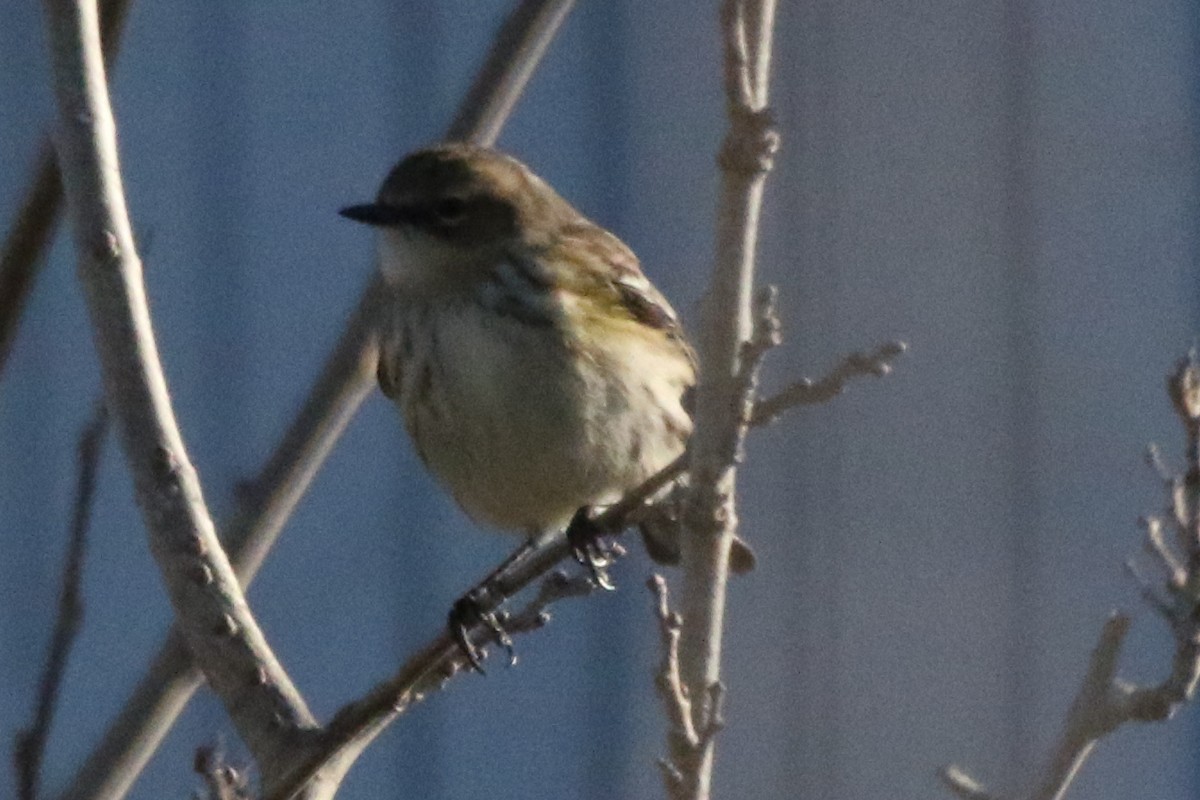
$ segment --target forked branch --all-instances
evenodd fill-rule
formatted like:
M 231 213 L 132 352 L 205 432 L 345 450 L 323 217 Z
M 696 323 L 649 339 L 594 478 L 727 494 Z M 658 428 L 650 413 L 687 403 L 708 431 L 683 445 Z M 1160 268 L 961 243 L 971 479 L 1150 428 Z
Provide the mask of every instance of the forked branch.
M 1163 618 L 1173 634 L 1175 646 L 1168 675 L 1158 685 L 1138 687 L 1121 680 L 1117 675 L 1122 646 L 1130 625 L 1129 616 L 1114 613 L 1103 626 L 1086 674 L 1068 713 L 1063 729 L 1041 771 L 1030 770 L 1031 787 L 1017 797 L 1033 800 L 1058 800 L 1063 797 L 1097 743 L 1126 723 L 1168 720 L 1180 706 L 1193 700 L 1200 677 L 1200 395 L 1200 367 L 1195 350 L 1182 360 L 1168 379 L 1168 392 L 1186 433 L 1186 468 L 1181 475 L 1172 474 L 1154 449 L 1150 460 L 1162 478 L 1169 497 L 1165 513 L 1145 520 L 1146 548 L 1162 577 L 1161 583 L 1142 577 L 1131 560 L 1130 567 L 1148 604 Z M 1001 796 L 990 792 L 959 768 L 951 765 L 941 772 L 942 780 L 955 795 L 964 800 L 1001 800 Z M 1163 529 L 1171 529 L 1174 541 L 1168 542 Z

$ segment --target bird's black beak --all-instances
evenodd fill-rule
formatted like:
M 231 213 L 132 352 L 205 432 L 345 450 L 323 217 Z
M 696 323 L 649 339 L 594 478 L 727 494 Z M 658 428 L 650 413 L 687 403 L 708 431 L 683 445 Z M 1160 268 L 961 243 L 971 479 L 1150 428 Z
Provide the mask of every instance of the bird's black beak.
M 392 206 L 375 203 L 350 206 L 339 210 L 340 215 L 349 219 L 372 226 L 393 226 L 401 224 L 407 221 L 407 216 L 402 209 Z

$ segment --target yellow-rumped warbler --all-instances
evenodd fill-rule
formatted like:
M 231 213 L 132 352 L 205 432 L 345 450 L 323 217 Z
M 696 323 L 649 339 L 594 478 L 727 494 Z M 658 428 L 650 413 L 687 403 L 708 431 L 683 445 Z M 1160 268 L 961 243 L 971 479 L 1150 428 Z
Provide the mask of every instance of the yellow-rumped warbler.
M 379 265 L 390 293 L 384 316 L 378 377 L 383 392 L 397 404 L 421 459 L 475 521 L 532 536 L 564 527 L 581 507 L 609 505 L 682 454 L 693 426 L 681 399 L 695 380 L 695 360 L 672 307 L 644 276 L 632 251 L 612 234 L 585 218 L 521 162 L 500 152 L 458 143 L 418 151 L 403 159 L 386 178 L 374 203 L 345 208 L 342 215 L 379 228 Z M 643 531 L 651 556 L 668 564 L 679 561 L 676 525 Z M 738 541 L 730 558 L 735 572 L 750 569 L 754 555 Z

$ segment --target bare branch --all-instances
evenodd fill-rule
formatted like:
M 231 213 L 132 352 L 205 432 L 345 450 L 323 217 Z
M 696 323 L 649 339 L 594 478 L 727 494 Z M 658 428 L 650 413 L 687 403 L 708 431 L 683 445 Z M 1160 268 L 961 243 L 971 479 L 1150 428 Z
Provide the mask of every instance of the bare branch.
M 1132 561 L 1127 565 L 1139 583 L 1144 599 L 1168 623 L 1176 642 L 1168 676 L 1156 686 L 1135 687 L 1117 678 L 1121 649 L 1130 625 L 1129 616 L 1114 613 L 1105 623 L 1092 654 L 1089 667 L 1069 711 L 1061 733 L 1044 767 L 1037 771 L 1030 770 L 1034 784 L 1025 796 L 1032 800 L 1061 800 L 1098 742 L 1126 723 L 1168 720 L 1182 704 L 1193 700 L 1200 677 L 1200 539 L 1193 533 L 1200 530 L 1200 448 L 1200 365 L 1194 352 L 1180 362 L 1168 380 L 1168 390 L 1186 432 L 1187 470 L 1183 476 L 1160 475 L 1173 507 L 1169 519 L 1152 518 L 1145 521 L 1149 549 L 1159 558 L 1168 578 L 1161 590 L 1138 571 Z M 1184 552 L 1181 560 L 1165 542 L 1162 525 L 1174 527 Z M 950 789 L 961 797 L 986 799 L 992 795 L 965 793 L 950 782 Z M 963 771 L 954 768 L 962 787 L 976 785 Z M 1156 465 L 1163 465 L 1161 458 L 1154 459 Z
M 258 476 L 242 491 L 235 514 L 223 530 L 242 585 L 247 586 L 324 460 L 373 386 L 375 363 L 374 317 L 379 281 L 374 278 L 366 290 L 303 405 Z M 124 796 L 202 680 L 180 635 L 173 629 L 115 722 L 75 776 L 65 796 L 116 800 Z M 523 0 L 515 8 L 487 58 L 474 89 L 463 102 L 447 136 L 490 145 L 511 112 L 529 77 L 573 4 L 573 0 Z M 483 100 L 480 87 L 489 87 L 494 94 Z
M 483 66 L 463 101 L 445 136 L 448 141 L 467 141 L 482 145 L 493 144 L 550 43 L 574 5 L 574 0 L 527 0 L 518 5 L 501 26 Z
M 398 717 L 463 670 L 467 662 L 456 640 L 444 629 L 427 644 L 407 660 L 394 675 L 374 688 L 362 698 L 343 707 L 328 724 L 317 747 L 311 750 L 267 796 L 267 800 L 289 800 L 307 781 L 333 764 L 353 761 L 378 734 Z M 573 552 L 564 532 L 560 532 L 493 576 L 495 589 L 481 604 L 481 611 L 490 613 L 543 577 L 563 561 L 573 558 Z M 588 575 L 550 577 L 542 583 L 538 595 L 519 613 L 511 617 L 506 632 L 513 634 L 530 632 L 544 626 L 548 604 L 567 597 L 583 596 L 594 589 Z M 620 531 L 633 521 L 643 503 L 610 507 L 593 521 L 605 531 Z M 647 486 L 662 483 L 660 473 L 635 490 L 635 494 L 652 495 Z M 483 641 L 484 627 L 481 623 L 467 633 L 473 641 Z
M 1168 585 L 1173 589 L 1178 590 L 1183 589 L 1186 583 L 1186 569 L 1164 536 L 1162 519 L 1158 517 L 1144 517 L 1141 522 L 1145 532 L 1146 548 L 1155 557 L 1157 566 L 1168 576 Z
M 768 424 L 784 410 L 799 405 L 812 405 L 827 402 L 843 392 L 848 382 L 854 377 L 865 376 L 883 377 L 890 373 L 893 361 L 907 351 L 907 345 L 902 342 L 887 342 L 869 353 L 853 353 L 845 357 L 826 375 L 815 382 L 808 379 L 802 379 L 768 398 L 757 403 L 751 420 L 754 425 Z
M 522 610 L 515 614 L 502 616 L 501 623 L 504 630 L 510 634 L 527 633 L 544 627 L 550 620 L 549 607 L 562 599 L 585 597 L 597 591 L 597 584 L 592 580 L 590 572 L 577 572 L 573 577 L 561 570 L 555 570 L 541 582 L 539 590 L 535 596 Z
M 1088 670 L 1068 714 L 1067 721 L 1039 782 L 1031 797 L 1040 799 L 1061 798 L 1066 791 L 1099 738 L 1110 732 L 1123 722 L 1113 703 L 1115 675 L 1124 638 L 1131 622 L 1126 615 L 1114 614 L 1105 623 L 1091 658 Z
M 107 428 L 107 413 L 101 398 L 96 403 L 92 416 L 81 431 L 77 450 L 78 470 L 74 502 L 54 627 L 40 681 L 35 710 L 31 724 L 16 735 L 13 754 L 17 777 L 18 797 L 22 800 L 36 800 L 39 794 L 40 770 L 69 656 L 82 621 L 83 611 L 81 589 L 87 534 L 90 524 L 95 487 L 95 478 Z
M 46 0 L 45 6 L 58 108 L 57 151 L 77 246 L 80 279 L 84 287 L 101 364 L 107 402 L 134 479 L 151 546 L 188 645 L 258 762 L 265 766 L 294 747 L 297 734 L 316 723 L 270 649 L 249 610 L 208 515 L 199 484 L 178 431 L 157 352 L 118 167 L 115 130 L 100 50 L 96 6 L 83 0 Z
M 655 596 L 655 612 L 659 627 L 661 655 L 660 664 L 655 676 L 655 683 L 668 723 L 668 738 L 672 741 L 668 752 L 695 751 L 700 745 L 700 738 L 696 731 L 692 715 L 691 703 L 680 673 L 679 658 L 679 643 L 682 625 L 680 616 L 670 610 L 667 584 L 662 576 L 655 574 L 647 582 L 647 586 Z M 667 796 L 673 800 L 680 800 L 686 797 L 686 783 L 680 766 L 669 757 L 659 760 Z
M 45 135 L 39 145 L 33 174 L 13 224 L 0 251 L 0 377 L 3 372 L 18 330 L 23 311 L 59 219 L 62 197 L 62 186 L 52 142 Z M 105 63 L 111 70 L 118 50 L 129 0 L 104 0 L 100 7 L 101 33 Z
M 714 699 L 719 697 L 721 652 L 729 551 L 737 530 L 735 502 L 736 465 L 751 417 L 757 361 L 779 337 L 768 293 L 760 302 L 757 317 L 752 307 L 757 230 L 765 180 L 779 142 L 767 104 L 767 83 L 775 5 L 774 0 L 723 0 L 720 11 L 724 44 L 724 83 L 730 126 L 717 160 L 721 168 L 721 188 L 718 202 L 715 262 L 703 308 L 702 335 L 698 343 L 701 379 L 696 391 L 696 424 L 690 447 L 691 490 L 686 495 L 682 517 L 683 624 L 678 652 L 682 677 L 690 698 L 693 729 L 701 733 L 698 749 L 684 746 L 681 737 L 668 735 L 672 769 L 680 774 L 675 796 L 705 800 L 709 796 L 718 717 Z

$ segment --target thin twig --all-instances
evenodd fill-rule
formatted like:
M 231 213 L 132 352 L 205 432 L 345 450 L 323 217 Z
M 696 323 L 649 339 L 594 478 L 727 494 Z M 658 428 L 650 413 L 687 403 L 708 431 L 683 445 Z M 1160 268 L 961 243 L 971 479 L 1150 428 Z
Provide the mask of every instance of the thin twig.
M 1176 642 L 1168 676 L 1155 686 L 1135 687 L 1116 677 L 1122 646 L 1130 625 L 1129 616 L 1114 613 L 1105 623 L 1092 654 L 1087 671 L 1069 711 L 1061 733 L 1042 769 L 1031 772 L 1032 788 L 1023 796 L 1032 800 L 1061 800 L 1098 742 L 1126 723 L 1167 720 L 1184 704 L 1194 699 L 1200 675 L 1200 539 L 1190 533 L 1200 528 L 1200 434 L 1200 365 L 1194 352 L 1180 362 L 1168 381 L 1168 390 L 1186 432 L 1187 472 L 1175 478 L 1162 477 L 1172 509 L 1165 519 L 1151 519 L 1146 525 L 1152 551 L 1160 558 L 1167 574 L 1166 585 L 1161 591 L 1130 564 L 1146 601 L 1167 622 Z M 954 793 L 969 800 L 996 800 L 997 795 L 965 793 L 961 787 L 979 786 L 959 768 L 951 768 L 959 780 L 947 783 Z M 1176 568 L 1181 562 L 1164 542 L 1161 526 L 1165 524 L 1181 529 L 1179 539 L 1183 547 L 1181 573 Z M 1164 462 L 1156 458 L 1151 464 L 1157 471 Z
M 462 670 L 466 662 L 458 642 L 443 628 L 433 639 L 408 659 L 394 675 L 374 688 L 362 698 L 344 706 L 326 726 L 319 745 L 267 796 L 267 800 L 288 800 L 315 775 L 342 760 L 355 758 L 370 741 L 399 716 Z M 485 613 L 493 611 L 545 576 L 559 564 L 574 556 L 564 531 L 540 544 L 525 557 L 515 561 L 504 571 L 493 576 L 495 590 L 483 598 L 480 610 Z M 618 533 L 636 520 L 647 499 L 679 472 L 682 460 L 672 464 L 595 518 L 592 522 L 605 532 Z M 585 578 L 551 578 L 542 583 L 539 593 L 523 610 L 510 619 L 517 620 L 508 633 L 525 633 L 542 627 L 546 606 L 559 599 L 581 595 L 590 591 Z M 467 633 L 471 641 L 483 641 L 486 631 L 482 623 Z
M 1147 517 L 1140 520 L 1145 531 L 1146 549 L 1153 555 L 1158 566 L 1168 576 L 1168 586 L 1174 590 L 1181 590 L 1186 586 L 1187 574 L 1186 568 L 1167 541 L 1163 530 L 1164 526 L 1162 518 L 1157 517 Z
M 372 280 L 298 413 L 256 479 L 242 492 L 233 518 L 223 529 L 241 583 L 247 586 L 329 452 L 373 386 L 375 361 L 374 316 L 378 280 Z M 173 629 L 117 718 L 74 777 L 65 796 L 116 800 L 124 796 L 202 680 L 180 635 Z M 520 30 L 506 22 L 505 35 L 497 37 L 474 85 L 495 93 L 482 101 L 477 92 L 465 98 L 447 136 L 489 146 L 494 141 L 574 0 L 521 0 L 509 18 L 524 20 Z
M 565 571 L 555 570 L 543 579 L 534 598 L 528 602 L 524 608 L 514 614 L 502 616 L 501 623 L 505 631 L 510 634 L 528 633 L 543 627 L 550 621 L 550 607 L 559 600 L 586 597 L 596 592 L 598 588 L 589 571 L 579 571 L 574 575 L 568 575 Z
M 940 770 L 938 774 L 939 778 L 946 787 L 950 791 L 962 800 L 1001 800 L 997 796 L 993 795 L 984 787 L 956 766 L 951 765 Z
M 845 357 L 825 376 L 816 382 L 806 379 L 798 381 L 764 401 L 756 404 L 752 420 L 753 424 L 768 424 L 782 411 L 797 405 L 811 405 L 827 402 L 842 393 L 851 378 L 865 376 L 883 377 L 890 373 L 893 361 L 907 351 L 907 345 L 902 342 L 888 342 L 867 353 L 853 353 Z
M 197 749 L 193 763 L 193 770 L 203 778 L 207 794 L 206 800 L 253 800 L 249 789 L 249 781 L 244 768 L 238 768 L 229 764 L 222 749 L 218 746 L 202 746 Z
M 64 560 L 56 617 L 39 685 L 36 705 L 31 724 L 16 735 L 13 755 L 17 776 L 18 798 L 22 800 L 35 800 L 39 796 L 40 770 L 70 652 L 82 622 L 83 608 L 81 588 L 87 536 L 90 525 L 98 466 L 107 427 L 107 412 L 101 398 L 96 403 L 92 416 L 81 431 L 77 451 L 78 472 L 67 549 Z
M 30 182 L 13 224 L 0 251 L 0 378 L 3 373 L 17 333 L 24 309 L 60 217 L 62 198 L 62 187 L 53 145 L 48 136 L 43 136 L 38 148 L 38 153 Z M 101 33 L 106 67 L 110 72 L 118 52 L 129 0 L 104 0 L 100 6 Z
M 655 675 L 655 684 L 668 724 L 668 737 L 674 740 L 670 748 L 672 753 L 684 750 L 696 750 L 700 745 L 700 738 L 697 734 L 692 716 L 691 702 L 681 676 L 679 664 L 679 643 L 682 620 L 678 614 L 670 610 L 668 589 L 665 578 L 655 573 L 647 582 L 647 586 L 655 596 L 655 613 L 659 628 L 661 659 Z M 663 776 L 667 796 L 673 800 L 682 800 L 686 795 L 686 781 L 672 758 L 662 758 L 658 763 Z

